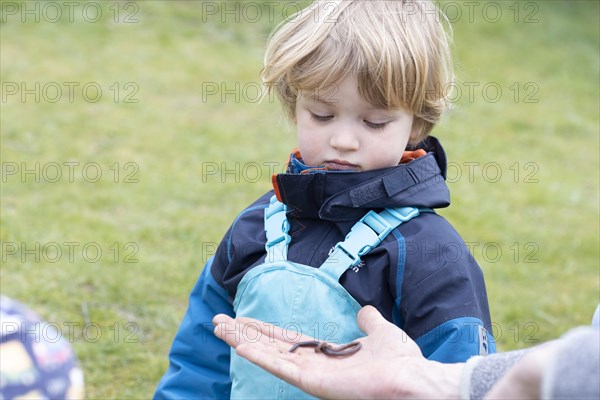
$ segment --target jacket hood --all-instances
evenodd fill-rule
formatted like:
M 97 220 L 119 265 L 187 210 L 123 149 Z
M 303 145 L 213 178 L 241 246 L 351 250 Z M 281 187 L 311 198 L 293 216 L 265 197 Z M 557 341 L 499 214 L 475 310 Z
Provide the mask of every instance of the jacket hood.
M 275 193 L 280 201 L 292 208 L 291 216 L 302 218 L 318 218 L 331 221 L 354 221 L 362 217 L 367 210 L 406 206 L 436 208 L 447 207 L 450 203 L 449 191 L 445 182 L 446 172 L 446 157 L 440 142 L 434 137 L 431 136 L 409 150 L 423 149 L 428 153 L 410 162 L 393 167 L 362 172 L 345 172 L 329 171 L 310 174 L 286 173 L 274 175 L 273 182 Z

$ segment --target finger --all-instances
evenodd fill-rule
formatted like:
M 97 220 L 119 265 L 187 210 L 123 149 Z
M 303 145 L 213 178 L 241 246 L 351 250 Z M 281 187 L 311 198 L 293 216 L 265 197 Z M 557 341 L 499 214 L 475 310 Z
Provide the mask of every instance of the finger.
M 219 324 L 228 322 L 234 319 L 225 314 L 218 314 L 214 316 L 212 320 L 213 325 L 216 326 Z
M 242 330 L 240 324 L 235 323 L 235 320 L 228 316 L 221 314 L 214 317 L 212 322 L 214 326 L 214 335 L 220 339 L 224 341 L 229 345 L 235 348 L 239 344 L 242 337 Z
M 293 330 L 287 330 L 266 322 L 247 317 L 236 317 L 234 321 L 242 325 L 242 329 L 247 329 L 251 328 L 256 331 L 266 336 L 270 339 L 292 344 L 301 341 L 310 341 L 315 340 L 314 338 L 297 332 Z M 223 321 L 223 322 L 231 320 L 230 317 L 217 315 L 213 320 Z
M 374 332 L 379 329 L 388 329 L 391 327 L 398 329 L 390 323 L 381 315 L 377 309 L 372 306 L 368 305 L 359 310 L 357 318 L 357 322 L 360 329 L 368 335 Z
M 223 315 L 218 315 L 213 318 L 213 324 L 215 324 L 214 332 L 215 336 L 226 342 L 229 345 L 235 348 L 240 344 L 245 343 L 253 343 L 261 341 L 275 341 L 261 332 L 259 321 L 242 321 Z
M 251 325 L 259 332 L 267 336 L 271 339 L 281 341 L 288 343 L 293 343 L 301 339 L 302 335 L 301 335 L 294 331 L 290 330 L 285 330 L 279 327 L 269 323 L 246 317 L 238 317 L 235 319 L 245 324 Z
M 213 318 L 213 324 L 215 325 L 214 334 L 229 345 L 234 348 L 243 343 L 255 343 L 260 342 L 269 345 L 274 344 L 274 346 L 288 351 L 292 344 L 304 340 L 315 340 L 312 338 L 291 330 L 285 330 L 264 322 L 249 318 L 241 317 L 233 319 L 227 315 L 219 314 Z

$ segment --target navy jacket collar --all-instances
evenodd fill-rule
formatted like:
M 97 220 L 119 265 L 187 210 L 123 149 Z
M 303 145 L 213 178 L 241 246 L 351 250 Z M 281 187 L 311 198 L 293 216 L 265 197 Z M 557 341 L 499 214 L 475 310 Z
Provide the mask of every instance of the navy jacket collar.
M 450 204 L 449 192 L 445 182 L 446 168 L 446 157 L 438 140 L 431 136 L 414 148 L 424 148 L 428 154 L 406 164 L 384 169 L 353 173 L 329 171 L 324 173 L 308 174 L 294 174 L 288 173 L 275 175 L 273 182 L 278 199 L 293 209 L 291 216 L 301 218 L 317 218 L 333 221 L 354 221 L 360 218 L 370 209 L 380 209 L 388 207 L 400 207 L 407 206 L 437 208 L 446 207 Z

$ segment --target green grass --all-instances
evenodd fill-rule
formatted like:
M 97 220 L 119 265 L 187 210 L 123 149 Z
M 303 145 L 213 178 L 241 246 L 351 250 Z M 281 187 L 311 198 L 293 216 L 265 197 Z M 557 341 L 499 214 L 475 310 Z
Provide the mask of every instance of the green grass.
M 268 19 L 270 3 L 264 1 L 263 18 L 253 23 L 249 8 L 236 24 L 234 16 L 208 15 L 198 1 L 105 2 L 100 20 L 87 22 L 80 6 L 74 8 L 74 22 L 69 22 L 66 8 L 62 20 L 54 23 L 10 11 L 6 4 L 36 5 L 2 1 L 1 33 L 2 127 L 1 292 L 27 303 L 47 319 L 64 327 L 63 333 L 71 340 L 85 371 L 87 395 L 91 398 L 148 398 L 167 365 L 167 351 L 187 304 L 187 297 L 205 261 L 238 211 L 269 188 L 268 161 L 280 168 L 295 139 L 276 103 L 252 101 L 266 37 L 279 18 Z M 503 18 L 489 23 L 494 14 L 482 14 L 485 2 L 476 7 L 471 22 L 463 5 L 463 16 L 453 25 L 457 72 L 463 94 L 434 134 L 444 142 L 451 165 L 449 174 L 453 205 L 443 212 L 470 245 L 486 276 L 492 314 L 502 350 L 530 346 L 532 339 L 541 341 L 556 337 L 573 325 L 588 323 L 599 298 L 599 30 L 599 4 L 594 1 L 500 2 Z M 42 87 L 54 81 L 64 89 L 62 98 L 52 104 L 52 85 L 38 103 L 34 95 L 8 94 L 14 83 L 33 89 L 37 81 Z M 235 88 L 236 81 L 248 91 L 237 102 L 234 95 L 206 95 L 210 83 Z M 86 101 L 80 90 L 86 83 L 96 83 L 104 91 L 96 103 Z M 70 102 L 65 82 L 79 83 Z M 21 166 L 34 170 L 37 162 L 41 171 L 22 175 Z M 503 91 L 497 102 L 491 101 L 497 87 Z M 55 165 L 61 167 L 62 179 L 55 179 Z M 272 9 L 275 17 L 281 15 L 281 6 Z M 123 23 L 127 15 L 139 21 Z M 474 87 L 472 100 L 468 97 L 468 87 Z M 103 175 L 94 183 L 97 168 Z M 526 15 L 538 22 L 525 23 Z M 240 172 L 225 174 L 223 168 Z

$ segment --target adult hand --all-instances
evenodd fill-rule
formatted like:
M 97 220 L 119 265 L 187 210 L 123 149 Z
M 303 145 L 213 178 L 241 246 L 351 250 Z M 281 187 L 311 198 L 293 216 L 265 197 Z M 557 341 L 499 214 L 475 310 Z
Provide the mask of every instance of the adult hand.
M 361 350 L 350 356 L 341 358 L 329 357 L 310 348 L 299 348 L 293 353 L 289 352 L 290 346 L 299 341 L 315 340 L 310 337 L 291 331 L 286 331 L 264 322 L 246 318 L 233 319 L 223 314 L 217 315 L 213 320 L 215 327 L 215 335 L 236 349 L 237 354 L 312 395 L 321 398 L 341 399 L 354 398 L 368 399 L 385 398 L 459 398 L 459 387 L 463 364 L 443 364 L 425 359 L 414 341 L 399 328 L 385 320 L 375 308 L 367 306 L 359 310 L 357 323 L 367 336 L 358 340 L 363 344 Z

